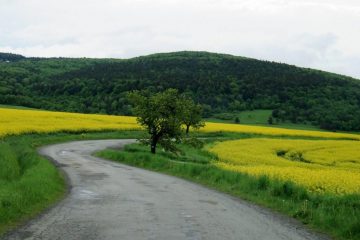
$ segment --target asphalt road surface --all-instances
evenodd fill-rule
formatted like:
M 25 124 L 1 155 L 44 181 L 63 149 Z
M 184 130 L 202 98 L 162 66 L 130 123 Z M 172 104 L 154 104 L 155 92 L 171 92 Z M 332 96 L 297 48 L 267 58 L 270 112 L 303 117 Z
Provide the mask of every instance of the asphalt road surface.
M 120 147 L 135 140 L 97 140 L 95 141 L 80 141 L 48 146 L 40 149 L 41 154 L 55 161 L 60 168 L 66 173 L 69 179 L 70 189 L 69 195 L 57 205 L 12 233 L 8 234 L 4 239 L 90 240 L 94 239 L 105 240 L 187 240 L 250 240 L 255 239 L 264 240 L 268 239 L 279 240 L 325 239 L 324 237 L 307 230 L 294 220 L 273 213 L 267 210 L 210 189 L 173 177 L 104 160 L 91 156 L 92 152 L 107 148 Z

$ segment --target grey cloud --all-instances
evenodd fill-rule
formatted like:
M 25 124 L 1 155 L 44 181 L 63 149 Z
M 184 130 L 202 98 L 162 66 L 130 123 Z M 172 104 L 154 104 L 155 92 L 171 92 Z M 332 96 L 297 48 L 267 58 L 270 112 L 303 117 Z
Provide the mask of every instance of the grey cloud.
M 325 54 L 331 47 L 335 45 L 338 39 L 337 35 L 333 33 L 324 33 L 326 34 L 317 35 L 305 34 L 299 37 L 300 42 L 306 47 L 307 47 L 316 51 L 322 54 Z
M 360 2 L 356 0 L 258 0 L 153 0 L 61 0 L 0 0 L 0 51 L 11 51 L 31 56 L 114 57 L 125 58 L 157 52 L 185 50 L 201 50 L 221 52 L 289 63 L 307 67 L 319 68 L 360 77 L 358 69 L 360 50 L 360 31 L 354 31 L 360 25 Z

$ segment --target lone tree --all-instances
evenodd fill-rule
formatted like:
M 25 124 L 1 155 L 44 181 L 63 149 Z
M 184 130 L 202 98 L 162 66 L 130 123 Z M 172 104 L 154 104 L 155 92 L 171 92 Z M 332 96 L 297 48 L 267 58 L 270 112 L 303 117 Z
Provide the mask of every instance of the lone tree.
M 174 141 L 178 141 L 181 139 L 184 108 L 183 98 L 181 97 L 176 89 L 169 89 L 163 92 L 154 94 L 148 91 L 134 91 L 128 94 L 129 100 L 133 106 L 133 113 L 137 116 L 137 120 L 139 124 L 146 128 L 150 136 L 148 140 L 141 140 L 146 144 L 150 145 L 151 152 L 155 154 L 157 145 L 160 144 L 167 150 L 175 150 Z
M 183 96 L 181 101 L 184 108 L 182 118 L 182 122 L 185 126 L 186 128 L 185 132 L 187 137 L 189 134 L 190 127 L 195 128 L 193 129 L 198 129 L 204 126 L 205 125 L 203 121 L 202 120 L 202 112 L 203 110 L 201 105 L 200 104 L 196 104 L 191 98 Z

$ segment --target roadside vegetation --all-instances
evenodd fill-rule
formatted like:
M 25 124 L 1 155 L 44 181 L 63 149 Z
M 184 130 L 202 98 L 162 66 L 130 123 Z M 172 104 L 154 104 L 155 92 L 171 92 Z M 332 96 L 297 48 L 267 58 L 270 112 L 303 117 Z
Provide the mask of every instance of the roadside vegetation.
M 33 145 L 33 141 L 28 137 L 23 136 L 19 137 L 10 138 L 5 141 L 0 141 L 0 232 L 1 233 L 9 227 L 19 222 L 19 219 L 24 219 L 32 216 L 45 208 L 63 195 L 65 190 L 63 177 L 53 164 L 38 155 Z
M 147 169 L 172 175 L 193 181 L 218 190 L 264 206 L 275 210 L 295 218 L 314 229 L 329 234 L 337 239 L 360 239 L 360 197 L 359 193 L 338 195 L 330 193 L 324 193 L 320 194 L 310 191 L 306 188 L 292 181 L 286 181 L 269 177 L 265 175 L 254 176 L 242 172 L 232 171 L 217 167 L 215 164 L 221 161 L 216 155 L 207 151 L 199 145 L 195 146 L 187 143 L 184 143 L 177 146 L 180 150 L 177 154 L 164 151 L 160 151 L 155 155 L 151 154 L 146 147 L 138 144 L 128 145 L 122 150 L 105 150 L 96 154 L 97 156 L 133 166 Z M 206 142 L 210 147 L 216 139 L 207 139 Z M 243 138 L 255 137 L 248 135 L 244 135 Z M 219 138 L 223 141 L 223 137 Z

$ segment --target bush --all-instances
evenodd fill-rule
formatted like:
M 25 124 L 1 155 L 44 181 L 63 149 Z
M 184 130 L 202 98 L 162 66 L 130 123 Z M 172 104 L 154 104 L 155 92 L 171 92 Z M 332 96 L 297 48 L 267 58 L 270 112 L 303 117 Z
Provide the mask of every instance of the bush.
M 283 192 L 284 196 L 289 197 L 290 197 L 294 194 L 295 190 L 294 192 L 295 188 L 294 190 L 295 187 L 293 183 L 288 181 L 284 183 L 283 186 Z
M 236 116 L 235 114 L 231 113 L 217 113 L 219 114 L 214 114 L 213 117 L 218 119 L 225 120 L 231 120 L 235 118 Z
M 203 148 L 204 144 L 204 142 L 196 138 L 186 138 L 188 139 L 184 139 L 183 143 L 194 148 L 199 149 Z
M 258 179 L 258 183 L 257 188 L 260 190 L 267 190 L 270 184 L 270 180 L 269 180 L 268 176 L 264 176 L 266 175 L 262 176 Z

